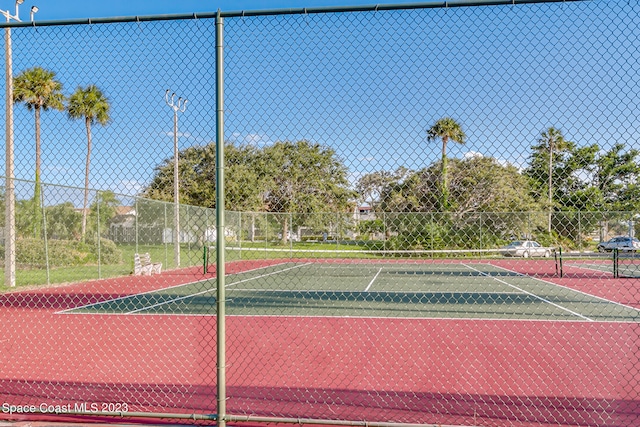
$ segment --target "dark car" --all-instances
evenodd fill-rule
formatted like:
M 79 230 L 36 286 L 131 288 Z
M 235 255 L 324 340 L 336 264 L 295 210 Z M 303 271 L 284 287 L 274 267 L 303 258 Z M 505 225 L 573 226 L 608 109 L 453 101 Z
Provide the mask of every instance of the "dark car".
M 633 251 L 640 250 L 640 241 L 634 238 L 622 236 L 618 236 L 611 239 L 605 242 L 602 242 L 597 245 L 597 250 L 600 252 L 608 252 L 612 251 L 616 249 L 623 251 Z

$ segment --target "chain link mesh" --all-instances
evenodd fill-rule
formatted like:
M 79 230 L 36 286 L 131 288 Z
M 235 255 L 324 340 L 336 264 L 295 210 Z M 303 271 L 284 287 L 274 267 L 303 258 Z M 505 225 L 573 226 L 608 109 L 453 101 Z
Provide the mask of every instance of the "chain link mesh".
M 215 19 L 201 18 L 81 25 L 54 25 L 12 28 L 15 149 L 15 288 L 5 281 L 0 288 L 1 418 L 20 419 L 83 412 L 100 418 L 117 412 L 124 418 L 214 414 L 217 409 L 216 330 L 217 258 L 224 258 L 226 275 L 226 420 L 298 421 L 305 420 L 480 426 L 635 426 L 639 421 L 638 344 L 640 174 L 637 115 L 640 7 L 634 2 L 597 1 L 585 2 L 254 15 L 224 17 L 225 165 L 225 228 L 216 229 L 216 164 Z M 174 166 L 178 163 L 179 205 L 174 204 Z M 225 254 L 216 254 L 218 239 L 225 239 Z M 3 242 L 10 221 L 2 217 Z M 171 108 L 180 97 L 184 111 Z

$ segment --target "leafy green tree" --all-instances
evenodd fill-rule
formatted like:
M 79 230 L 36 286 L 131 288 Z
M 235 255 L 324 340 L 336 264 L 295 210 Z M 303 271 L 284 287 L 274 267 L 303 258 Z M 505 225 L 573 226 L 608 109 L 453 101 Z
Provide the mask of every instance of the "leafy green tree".
M 76 239 L 80 236 L 81 228 L 81 215 L 75 211 L 73 203 L 69 202 L 68 202 L 45 208 L 46 222 L 46 233 L 48 239 L 65 240 L 72 240 Z
M 537 145 L 532 146 L 531 165 L 527 174 L 540 184 L 546 181 L 548 218 L 548 232 L 551 232 L 551 217 L 554 204 L 554 177 L 556 174 L 554 168 L 554 162 L 561 163 L 565 160 L 571 150 L 575 148 L 575 143 L 564 138 L 562 131 L 552 126 L 543 132 L 537 142 Z
M 56 73 L 37 66 L 24 71 L 14 78 L 13 87 L 14 85 L 13 103 L 23 103 L 29 111 L 34 111 L 35 129 L 35 182 L 33 212 L 34 224 L 33 231 L 36 238 L 41 236 L 41 171 L 41 112 L 51 109 L 64 111 L 64 96 L 62 92 L 63 85 L 56 78 Z
M 109 113 L 110 107 L 109 101 L 99 88 L 94 85 L 90 85 L 84 88 L 79 87 L 69 98 L 67 109 L 68 116 L 72 119 L 84 119 L 87 139 L 87 149 L 85 171 L 85 185 L 82 220 L 82 236 L 83 240 L 86 233 L 88 200 L 89 196 L 89 179 L 92 144 L 92 136 L 91 127 L 95 124 L 106 125 L 110 119 Z
M 463 159 L 453 159 L 449 164 L 450 186 L 450 206 L 454 214 L 464 214 L 474 212 L 513 212 L 534 210 L 540 208 L 530 194 L 528 180 L 520 174 L 517 168 L 511 165 L 502 165 L 493 157 L 475 156 Z M 382 204 L 386 212 L 433 212 L 438 204 L 438 189 L 437 185 L 439 164 L 434 164 L 427 168 L 410 174 L 404 181 L 391 186 L 388 192 L 384 194 Z
M 349 187 L 347 167 L 337 158 L 335 151 L 331 148 L 307 141 L 303 140 L 297 142 L 285 141 L 277 142 L 270 146 L 264 148 L 264 163 L 267 186 L 265 197 L 265 207 L 268 212 L 291 213 L 298 213 L 297 218 L 304 222 L 304 215 L 320 212 L 348 212 L 356 195 Z M 287 216 L 282 215 L 282 243 L 286 242 L 289 221 Z
M 41 230 L 41 226 L 42 216 L 41 212 L 36 212 L 41 209 L 34 209 L 35 200 L 31 199 L 26 200 L 16 200 L 15 211 L 16 218 L 15 220 L 17 236 L 21 238 L 33 238 L 35 226 Z M 36 222 L 36 215 L 40 222 L 38 225 Z
M 596 162 L 595 184 L 597 189 L 600 193 L 605 209 L 609 211 L 638 211 L 640 207 L 639 189 L 640 185 L 640 150 L 636 149 L 630 149 L 625 152 L 625 144 L 619 143 L 614 145 L 611 149 L 599 156 Z
M 331 148 L 305 141 L 291 142 L 285 141 L 261 148 L 250 146 L 237 146 L 231 143 L 225 144 L 225 209 L 242 212 L 257 211 L 280 213 L 297 213 L 295 220 L 300 223 L 320 212 L 347 212 L 351 207 L 356 194 L 348 188 L 347 170 Z M 186 148 L 179 155 L 180 202 L 185 204 L 215 208 L 216 181 L 215 143 L 201 147 Z M 173 159 L 167 159 L 157 168 L 157 172 L 150 185 L 144 190 L 143 195 L 151 199 L 171 201 L 173 184 Z M 279 215 L 282 231 L 282 239 L 286 241 L 291 215 Z
M 225 206 L 226 210 L 243 211 L 261 211 L 264 205 L 263 198 L 265 185 L 263 161 L 260 152 L 253 146 L 238 146 L 228 142 L 225 146 L 225 189 L 226 195 Z M 214 142 L 204 146 L 190 147 L 180 151 L 178 168 L 180 191 L 180 202 L 189 205 L 215 208 L 216 200 L 216 147 Z M 143 195 L 151 199 L 173 202 L 173 168 L 174 158 L 165 160 L 161 165 L 156 168 L 156 173 L 150 185 L 143 191 Z
M 530 193 L 529 180 L 520 173 L 515 166 L 501 164 L 492 157 L 475 156 L 462 159 L 452 159 L 449 163 L 450 196 L 448 213 L 437 213 L 437 208 L 440 204 L 440 190 L 439 185 L 440 165 L 436 163 L 422 170 L 412 172 L 400 182 L 394 183 L 383 196 L 381 203 L 382 210 L 386 212 L 402 212 L 391 217 L 390 226 L 386 229 L 398 235 L 395 241 L 397 249 L 419 249 L 423 248 L 440 249 L 447 247 L 468 247 L 476 245 L 488 246 L 487 236 L 494 234 L 499 236 L 519 232 L 528 218 L 513 213 L 535 211 L 541 209 Z M 480 212 L 487 213 L 484 217 L 478 216 Z M 422 213 L 417 215 L 409 212 Z
M 361 177 L 356 184 L 356 193 L 357 191 L 359 201 L 366 203 L 375 211 L 379 204 L 382 196 L 394 182 L 400 182 L 409 171 L 406 167 L 400 167 L 395 172 L 383 171 L 378 171 L 366 174 Z
M 439 139 L 442 141 L 441 166 L 441 200 L 442 210 L 446 212 L 449 208 L 448 201 L 448 191 L 449 193 L 447 178 L 447 145 L 450 140 L 460 144 L 464 144 L 466 139 L 466 135 L 462 129 L 461 125 L 455 120 L 449 117 L 445 117 L 438 120 L 427 132 L 427 137 L 430 142 Z
M 99 235 L 103 237 L 108 236 L 110 222 L 117 214 L 117 207 L 121 205 L 121 202 L 112 191 L 106 191 L 102 192 L 98 192 L 89 208 L 90 214 L 89 212 L 88 220 L 90 225 L 87 226 L 87 230 L 93 230 L 97 231 L 98 222 L 100 226 Z
M 597 155 L 600 150 L 596 144 L 583 147 L 572 147 L 564 155 L 562 161 L 558 162 L 554 170 L 554 204 L 553 208 L 557 211 L 570 212 L 599 210 L 602 205 L 602 197 L 600 191 L 592 185 Z M 573 232 L 572 236 L 577 236 L 577 232 L 573 231 L 573 227 L 562 220 L 574 217 L 569 213 L 561 214 L 556 212 L 553 229 L 562 235 L 569 236 L 567 232 Z M 588 227 L 583 227 L 585 233 L 589 232 Z M 548 218 L 547 220 L 547 233 L 548 231 Z

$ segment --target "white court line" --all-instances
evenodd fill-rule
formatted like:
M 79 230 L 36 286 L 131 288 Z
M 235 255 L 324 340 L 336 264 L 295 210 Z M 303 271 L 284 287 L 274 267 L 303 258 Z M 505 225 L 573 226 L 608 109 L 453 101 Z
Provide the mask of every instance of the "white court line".
M 611 300 L 591 294 L 556 283 L 544 280 L 537 278 L 533 278 L 522 273 L 507 269 L 503 267 L 497 265 L 489 264 L 494 267 L 499 268 L 505 271 L 509 272 L 514 273 L 522 277 L 526 277 L 538 281 L 574 292 L 585 296 L 612 304 L 628 309 L 640 312 L 640 309 L 630 306 Z
M 564 265 L 568 267 L 587 270 L 592 271 L 596 271 L 598 272 L 612 274 L 612 273 L 611 269 L 607 267 L 609 266 L 603 265 L 604 269 L 596 268 L 600 265 L 598 264 L 581 264 L 565 263 Z
M 368 291 L 347 291 L 343 289 L 275 289 L 244 288 L 232 291 L 236 294 L 242 292 L 260 292 L 283 293 L 325 293 L 329 292 L 356 293 L 365 293 Z M 399 294 L 423 295 L 427 293 L 452 294 L 468 294 L 468 291 L 444 291 L 428 290 L 426 291 L 422 290 L 420 291 L 379 291 L 367 292 L 370 293 Z M 476 294 L 497 295 L 519 295 L 523 292 L 517 291 L 501 291 L 497 292 L 493 291 L 478 291 L 472 293 Z
M 364 291 L 364 292 L 368 292 L 371 287 L 375 281 L 382 270 L 382 268 L 381 267 L 368 285 Z
M 67 309 L 60 311 L 54 313 L 56 314 L 66 314 L 66 313 L 103 304 L 127 299 L 140 296 L 164 291 L 194 284 L 216 280 L 218 276 L 186 283 L 179 284 L 167 287 L 155 289 L 143 292 L 110 299 L 76 307 Z M 284 264 L 289 264 L 285 260 L 284 262 L 256 268 L 236 273 L 232 273 L 227 276 L 231 276 L 251 272 Z
M 71 308 L 56 312 L 55 314 L 63 314 L 74 311 L 99 305 L 101 304 L 113 302 L 144 295 L 154 293 L 186 286 L 203 282 L 210 280 L 214 280 L 216 278 L 210 278 L 208 279 L 185 283 L 143 292 L 110 299 L 80 306 Z
M 188 295 L 176 298 L 152 305 L 148 306 L 125 313 L 126 314 L 132 314 L 136 313 L 161 306 L 170 303 L 186 299 L 203 294 L 216 290 L 217 289 L 208 289 L 203 291 Z M 297 268 L 312 264 L 313 263 L 306 263 L 304 264 L 296 265 L 292 267 L 277 271 L 268 273 L 258 276 L 242 280 L 226 285 L 225 288 L 253 280 L 258 279 L 291 270 Z
M 552 302 L 546 299 L 525 290 L 509 283 L 500 279 L 490 275 L 466 264 L 462 264 L 466 267 L 477 272 L 478 272 L 484 276 L 489 277 L 497 281 L 520 291 L 521 292 L 531 296 L 567 312 L 574 315 L 586 320 L 594 322 L 594 320 L 571 310 L 558 304 Z

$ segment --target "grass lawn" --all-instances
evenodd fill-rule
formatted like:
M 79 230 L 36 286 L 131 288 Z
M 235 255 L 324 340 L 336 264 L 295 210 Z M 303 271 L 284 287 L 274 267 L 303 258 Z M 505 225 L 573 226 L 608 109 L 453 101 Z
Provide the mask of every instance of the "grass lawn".
M 133 273 L 134 256 L 136 249 L 136 245 L 119 245 L 118 249 L 122 251 L 122 262 L 118 264 L 106 265 L 91 265 L 50 268 L 48 272 L 45 268 L 40 269 L 34 268 L 25 269 L 17 268 L 16 273 L 16 287 L 58 284 L 80 282 L 91 280 L 129 275 Z M 173 246 L 157 245 L 138 245 L 137 253 L 149 253 L 153 262 L 162 262 L 164 270 L 176 268 L 173 258 Z M 181 251 L 181 267 L 203 265 L 203 251 L 201 247 L 191 247 L 182 244 Z M 4 286 L 4 269 L 0 269 L 0 276 L 3 282 L 0 286 L 0 292 L 4 292 L 17 289 Z
M 122 252 L 122 262 L 114 265 L 91 265 L 50 268 L 48 272 L 45 268 L 16 269 L 16 286 L 19 287 L 71 283 L 91 280 L 129 275 L 133 273 L 133 262 L 135 253 L 149 253 L 153 262 L 161 262 L 163 270 L 168 270 L 176 268 L 173 258 L 173 245 L 157 245 L 122 245 L 118 245 L 118 249 Z M 282 258 L 290 257 L 297 250 L 315 250 L 328 251 L 332 250 L 347 251 L 370 250 L 380 249 L 381 242 L 366 242 L 366 244 L 353 242 L 296 242 L 283 245 L 279 242 L 244 242 L 227 242 L 228 251 L 227 260 L 247 259 Z M 203 266 L 203 248 L 196 245 L 182 244 L 181 249 L 181 267 Z M 0 287 L 0 293 L 15 289 L 4 286 L 4 270 L 0 268 L 0 276 L 2 280 Z M 215 247 L 212 245 L 208 264 L 215 263 Z M 280 249 L 284 251 L 270 252 L 255 251 L 260 248 L 265 249 Z M 238 252 L 240 246 L 245 249 L 255 249 Z

